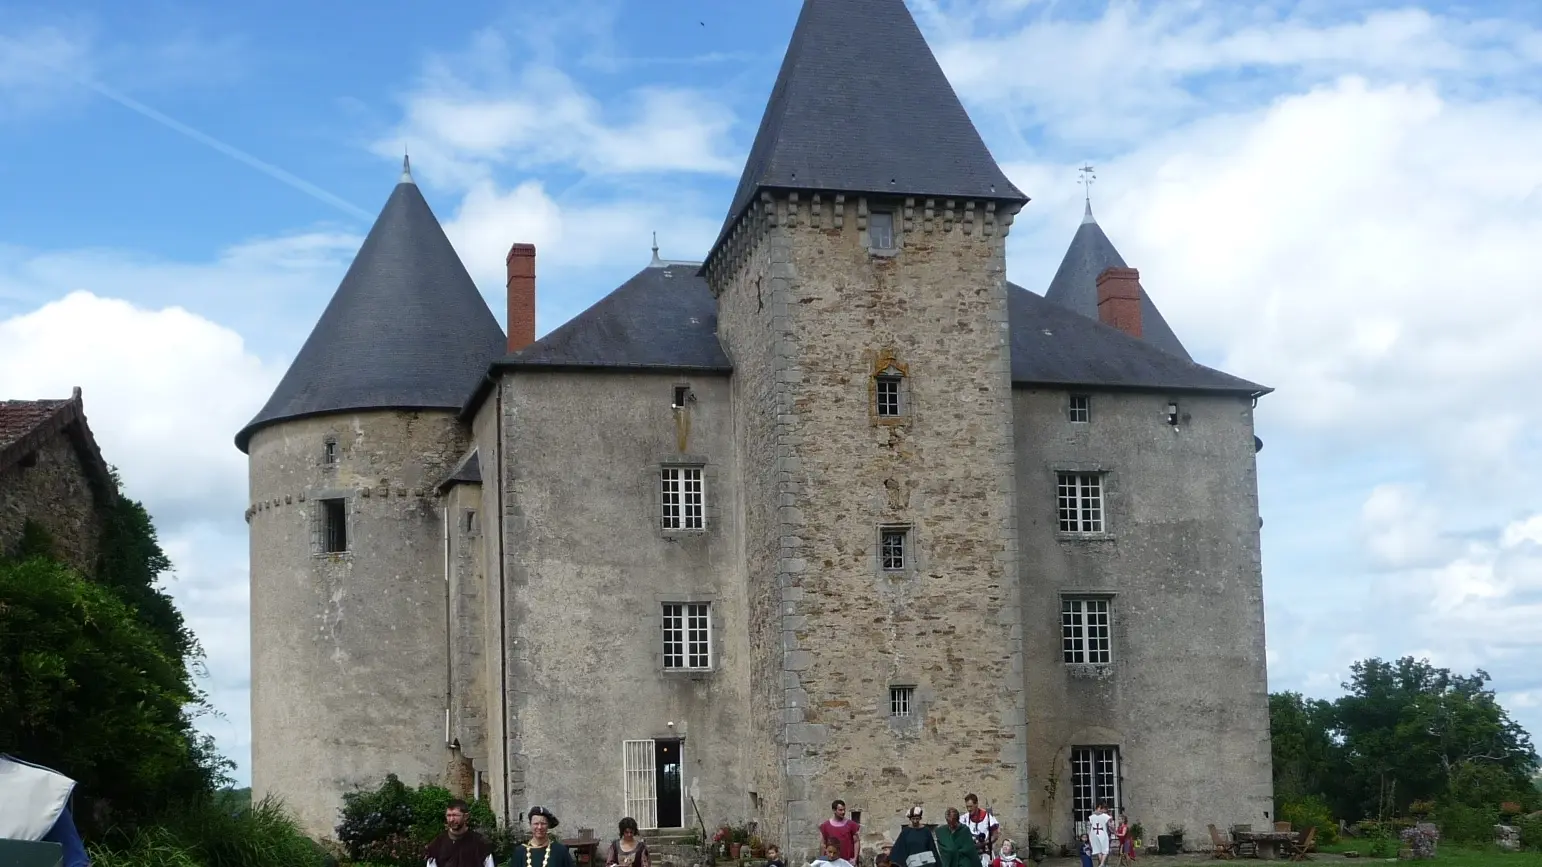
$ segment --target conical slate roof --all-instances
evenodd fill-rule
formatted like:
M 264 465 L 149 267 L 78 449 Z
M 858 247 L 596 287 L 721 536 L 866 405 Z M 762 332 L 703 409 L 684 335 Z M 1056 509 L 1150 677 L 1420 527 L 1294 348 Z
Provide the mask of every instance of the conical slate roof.
M 506 341 L 502 330 L 406 168 L 325 311 L 265 406 L 235 437 L 236 446 L 245 452 L 253 432 L 266 425 L 313 415 L 369 409 L 459 409 L 493 361 L 505 353 Z
M 805 0 L 719 239 L 718 244 L 761 188 L 809 189 L 944 197 L 1028 201 L 996 164 L 902 0 Z
M 1088 202 L 1082 221 L 1057 271 L 1044 295 L 1045 299 L 1059 304 L 1093 319 L 1098 320 L 1096 279 L 1108 267 L 1128 267 L 1095 219 Z M 1193 360 L 1163 317 L 1143 287 L 1141 301 L 1142 339 L 1163 350 L 1186 360 Z

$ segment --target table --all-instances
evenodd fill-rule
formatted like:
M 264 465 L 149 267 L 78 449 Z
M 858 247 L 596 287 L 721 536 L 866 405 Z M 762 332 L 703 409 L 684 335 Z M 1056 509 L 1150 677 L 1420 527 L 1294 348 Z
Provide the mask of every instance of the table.
M 1282 844 L 1296 842 L 1300 836 L 1299 832 L 1291 831 L 1247 832 L 1239 831 L 1234 833 L 1235 839 L 1240 842 L 1253 842 L 1257 848 L 1257 857 L 1266 860 L 1276 860 L 1279 856 Z

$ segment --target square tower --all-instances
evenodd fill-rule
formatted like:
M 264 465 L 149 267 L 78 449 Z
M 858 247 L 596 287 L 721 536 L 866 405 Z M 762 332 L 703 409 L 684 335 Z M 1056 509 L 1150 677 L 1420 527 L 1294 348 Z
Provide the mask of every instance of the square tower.
M 815 850 L 828 803 L 842 797 L 872 830 L 891 827 L 911 804 L 953 805 L 971 791 L 1013 831 L 1024 830 L 1028 809 L 1013 465 L 1014 443 L 1004 240 L 1014 214 L 1026 201 L 993 160 L 901 0 L 810 0 L 805 4 L 722 233 L 702 267 L 718 303 L 720 336 L 733 360 L 752 654 L 753 778 L 771 839 L 783 839 L 796 858 Z

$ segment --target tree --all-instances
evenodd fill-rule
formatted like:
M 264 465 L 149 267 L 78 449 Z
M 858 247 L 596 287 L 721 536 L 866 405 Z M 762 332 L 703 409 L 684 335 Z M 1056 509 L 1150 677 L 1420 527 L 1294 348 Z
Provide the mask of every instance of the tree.
M 1275 795 L 1277 803 L 1309 796 L 1320 796 L 1329 791 L 1343 769 L 1343 749 L 1332 737 L 1333 706 L 1326 701 L 1306 698 L 1298 692 L 1270 694 L 1270 712 Z

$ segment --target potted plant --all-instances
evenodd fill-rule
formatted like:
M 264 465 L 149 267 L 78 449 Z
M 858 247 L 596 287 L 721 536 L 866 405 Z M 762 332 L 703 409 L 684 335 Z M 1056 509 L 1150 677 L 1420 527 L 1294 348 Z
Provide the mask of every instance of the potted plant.
M 765 848 L 763 840 L 757 835 L 751 835 L 749 839 L 750 854 L 752 858 L 759 859 L 765 857 Z
M 1036 865 L 1047 859 L 1048 847 L 1042 837 L 1041 830 L 1038 825 L 1031 825 L 1028 832 L 1028 851 L 1029 857 Z
M 1130 833 L 1134 848 L 1138 849 L 1142 848 L 1142 842 L 1144 835 L 1143 825 L 1139 822 L 1135 822 L 1130 827 Z
M 1434 811 L 1434 802 L 1426 800 L 1414 800 L 1409 806 L 1410 813 L 1415 817 L 1421 819 L 1426 817 Z

